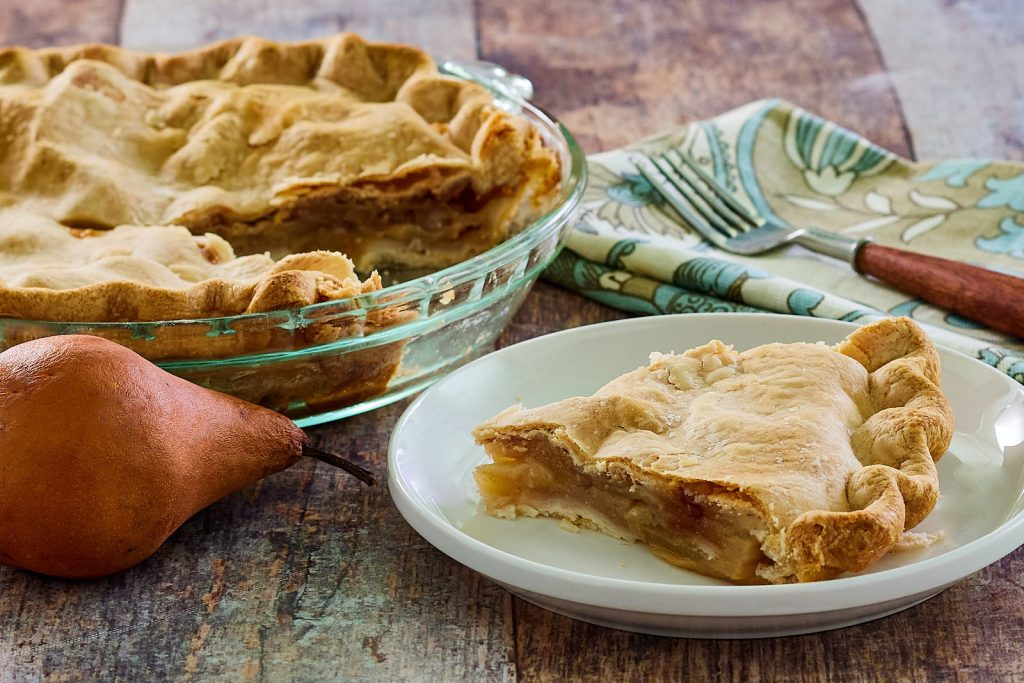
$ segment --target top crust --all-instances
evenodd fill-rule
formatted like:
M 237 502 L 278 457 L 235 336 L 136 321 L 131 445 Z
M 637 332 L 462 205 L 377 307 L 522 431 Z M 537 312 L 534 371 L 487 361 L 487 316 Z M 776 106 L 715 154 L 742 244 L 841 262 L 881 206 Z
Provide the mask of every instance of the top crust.
M 178 55 L 140 53 L 102 44 L 46 49 L 7 48 L 0 51 L 0 138 L 8 141 L 0 162 L 0 206 L 16 205 L 74 227 L 107 228 L 123 224 L 196 226 L 260 220 L 309 196 L 330 195 L 343 202 L 369 198 L 383 203 L 415 195 L 452 196 L 470 186 L 478 198 L 518 182 L 525 172 L 537 178 L 523 198 L 535 208 L 550 202 L 559 182 L 558 162 L 526 120 L 494 108 L 489 92 L 476 84 L 440 75 L 429 56 L 409 46 L 370 43 L 348 33 L 305 42 L 279 43 L 252 37 L 229 40 Z M 513 218 L 516 207 L 503 205 L 501 218 Z
M 358 218 L 359 228 L 372 235 L 388 226 L 387 213 L 399 205 L 421 206 L 427 233 L 448 219 L 435 209 L 443 201 L 468 203 L 482 234 L 479 244 L 468 237 L 445 244 L 415 246 L 405 232 L 390 236 L 372 251 L 349 253 L 362 273 L 377 267 L 377 258 L 421 267 L 446 265 L 484 250 L 503 238 L 512 224 L 531 217 L 554 201 L 561 179 L 557 158 L 527 121 L 493 107 L 491 94 L 476 84 L 440 75 L 430 57 L 414 47 L 366 42 L 357 35 L 346 33 L 312 41 L 279 43 L 253 37 L 228 40 L 178 55 L 148 54 L 101 44 L 37 50 L 15 47 L 0 50 L 0 250 L 15 241 L 20 247 L 0 255 L 0 316 L 57 321 L 148 321 L 221 316 L 292 308 L 380 289 L 376 273 L 360 283 L 346 255 L 322 251 L 372 243 L 360 236 L 343 245 L 320 243 L 324 226 L 310 224 L 308 216 L 326 206 L 326 228 L 341 231 L 339 216 L 353 206 L 371 206 L 370 219 Z M 221 267 L 207 268 L 200 255 L 212 242 L 231 250 L 217 235 L 227 237 L 242 254 Z M 185 226 L 196 236 L 193 242 L 175 226 Z M 78 248 L 74 268 L 63 267 Z M 178 277 L 188 261 L 191 276 Z M 263 251 L 282 258 L 275 264 Z
M 760 544 L 770 563 L 757 569 L 761 578 L 776 583 L 824 579 L 845 571 L 860 571 L 892 549 L 904 531 L 918 524 L 931 511 L 939 492 L 934 462 L 948 447 L 952 432 L 952 411 L 938 388 L 939 366 L 935 349 L 917 325 L 903 318 L 888 319 L 860 328 L 834 348 L 819 344 L 769 344 L 738 354 L 718 340 L 680 355 L 653 355 L 651 364 L 614 380 L 591 397 L 570 399 L 535 409 L 511 408 L 479 426 L 474 434 L 482 444 L 508 434 L 524 436 L 540 430 L 561 446 L 582 468 L 641 484 L 659 486 L 692 485 L 741 507 L 757 510 L 767 526 Z
M 159 227 L 122 226 L 106 231 L 70 230 L 46 218 L 12 209 L 0 209 L 0 316 L 36 320 L 88 322 L 157 321 L 226 316 L 295 308 L 380 290 L 380 278 L 375 273 L 362 282 L 356 274 L 351 261 L 341 253 L 321 251 L 290 255 L 276 262 L 264 253 L 237 258 L 228 242 L 213 234 L 195 236 L 183 227 Z

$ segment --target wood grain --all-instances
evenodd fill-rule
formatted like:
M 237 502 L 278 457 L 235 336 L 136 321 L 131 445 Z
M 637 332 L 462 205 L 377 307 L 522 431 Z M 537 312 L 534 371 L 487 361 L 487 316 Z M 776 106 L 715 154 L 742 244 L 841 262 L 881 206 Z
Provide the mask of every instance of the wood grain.
M 536 83 L 536 99 L 559 114 L 589 152 L 615 147 L 685 121 L 711 116 L 761 97 L 781 97 L 840 123 L 903 155 L 912 154 L 897 102 L 870 35 L 854 3 L 848 0 L 747 0 L 728 2 L 689 0 L 662 2 L 622 0 L 569 0 L 564 2 L 479 0 L 480 54 L 531 78 Z
M 118 28 L 122 6 L 122 0 L 77 0 L 73 3 L 62 3 L 54 0 L 24 2 L 10 1 L 0 3 L 0 44 L 44 47 L 54 45 L 68 45 L 86 42 L 118 43 Z
M 921 159 L 981 157 L 1024 159 L 1024 12 L 1019 0 L 977 0 L 970 2 L 949 2 L 945 0 L 919 0 L 915 2 L 894 2 L 890 0 L 860 0 L 863 10 L 883 53 L 909 126 L 914 132 L 916 152 Z
M 75 584 L 0 568 L 0 681 L 63 680 L 695 680 L 981 680 L 1024 679 L 1024 552 L 1020 551 L 924 604 L 880 621 L 829 633 L 782 639 L 735 641 L 676 640 L 630 634 L 577 622 L 524 603 L 433 549 L 403 522 L 383 487 L 369 490 L 321 464 L 306 462 L 217 503 L 193 518 L 142 566 L 110 579 Z M 888 27 L 893 35 L 877 43 L 851 0 L 744 0 L 735 2 L 580 0 L 562 3 L 450 0 L 416 3 L 414 10 L 397 0 L 374 2 L 195 0 L 128 0 L 121 32 L 127 45 L 172 49 L 245 32 L 294 39 L 343 29 L 423 45 L 435 53 L 484 57 L 534 78 L 540 101 L 566 120 L 590 150 L 606 148 L 694 117 L 710 115 L 760 96 L 783 96 L 844 124 L 901 153 L 911 150 L 893 83 L 884 68 L 885 51 L 900 34 L 913 41 L 914 24 Z M 117 38 L 118 1 L 0 0 L 0 42 L 37 45 Z M 620 318 L 623 314 L 540 283 L 499 341 L 500 346 L 568 327 Z M 382 474 L 388 437 L 404 403 L 309 431 L 318 445 L 344 452 Z M 948 132 L 933 119 L 919 117 L 912 132 L 919 147 L 941 150 Z M 935 11 L 955 22 L 976 4 L 927 0 Z M 965 90 L 997 88 L 981 74 Z M 993 154 L 1014 145 L 1012 133 L 1003 144 L 995 137 Z M 1020 92 L 1020 79 L 1002 91 Z
M 414 44 L 437 56 L 472 59 L 476 52 L 472 0 L 437 0 L 419 4 L 412 13 L 408 3 L 401 0 L 359 0 L 340 3 L 333 0 L 296 0 L 289 2 L 260 0 L 127 0 L 120 32 L 122 45 L 139 49 L 177 51 L 240 35 L 257 35 L 279 40 L 299 40 L 346 31 L 357 32 L 370 39 Z

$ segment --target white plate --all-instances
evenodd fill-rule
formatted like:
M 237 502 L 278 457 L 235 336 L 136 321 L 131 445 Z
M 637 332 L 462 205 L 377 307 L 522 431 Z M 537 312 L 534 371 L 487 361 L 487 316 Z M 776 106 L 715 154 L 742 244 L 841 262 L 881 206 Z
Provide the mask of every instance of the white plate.
M 772 341 L 838 341 L 856 327 L 850 323 L 778 315 L 729 313 L 640 318 L 568 330 L 505 348 L 462 368 L 429 389 L 412 404 L 396 426 L 389 448 L 389 487 L 398 509 L 418 532 L 441 551 L 535 604 L 585 621 L 633 631 L 686 637 L 755 637 L 785 635 L 836 628 L 884 616 L 916 604 L 1024 545 L 1024 389 L 1002 373 L 956 352 L 940 349 L 944 390 L 953 405 L 957 429 L 951 448 L 938 464 L 942 494 L 935 509 L 918 530 L 944 532 L 944 540 L 926 549 L 890 554 L 865 573 L 817 583 L 761 586 L 734 586 L 668 565 L 637 544 L 630 544 L 593 532 L 568 533 L 553 519 L 498 520 L 480 512 L 472 471 L 486 456 L 469 435 L 476 424 L 518 401 L 532 407 L 575 395 L 588 395 L 613 377 L 645 364 L 650 351 L 681 351 L 718 337 L 740 350 Z

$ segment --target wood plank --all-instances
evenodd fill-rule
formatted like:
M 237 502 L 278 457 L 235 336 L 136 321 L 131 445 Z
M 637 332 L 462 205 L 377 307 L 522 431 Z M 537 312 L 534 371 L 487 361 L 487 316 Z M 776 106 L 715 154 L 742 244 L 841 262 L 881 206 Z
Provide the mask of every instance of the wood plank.
M 86 42 L 117 42 L 119 17 L 121 12 L 121 0 L 79 0 L 69 3 L 58 0 L 33 0 L 29 2 L 6 1 L 0 4 L 0 44 L 39 47 L 76 44 Z
M 883 619 L 843 629 L 811 635 L 753 640 L 678 640 L 616 631 L 571 620 L 517 600 L 518 668 L 523 679 L 542 681 L 574 680 L 587 681 L 607 680 L 608 672 L 615 672 L 619 680 L 805 681 L 832 681 L 872 683 L 879 680 L 927 681 L 940 680 L 1020 680 L 1024 675 L 1024 624 L 1019 606 L 1024 594 L 1019 577 L 1024 569 L 1024 553 L 1019 552 L 919 606 Z M 581 642 L 588 644 L 585 657 L 579 654 Z
M 419 46 L 435 55 L 471 59 L 476 53 L 474 19 L 472 0 L 438 0 L 418 9 L 412 19 L 407 2 L 400 0 L 363 0 L 341 3 L 331 0 L 303 0 L 299 2 L 273 2 L 269 0 L 210 0 L 187 2 L 179 0 L 126 0 L 121 30 L 121 43 L 127 47 L 145 50 L 179 51 L 218 40 L 249 34 L 280 40 L 299 40 L 333 34 L 342 31 L 354 31 L 369 39 L 409 43 Z
M 991 0 L 952 3 L 941 0 L 918 0 L 912 3 L 887 0 L 861 0 L 861 5 L 886 62 L 913 135 L 917 155 L 923 159 L 982 157 L 1024 159 L 1024 10 L 1019 0 Z
M 852 0 L 739 0 L 734 2 L 597 0 L 570 0 L 565 2 L 482 0 L 478 5 L 481 55 L 531 78 L 536 84 L 537 100 L 563 119 L 589 152 L 615 147 L 686 121 L 711 116 L 760 97 L 785 98 L 859 132 L 902 155 L 911 153 L 898 106 L 867 29 Z

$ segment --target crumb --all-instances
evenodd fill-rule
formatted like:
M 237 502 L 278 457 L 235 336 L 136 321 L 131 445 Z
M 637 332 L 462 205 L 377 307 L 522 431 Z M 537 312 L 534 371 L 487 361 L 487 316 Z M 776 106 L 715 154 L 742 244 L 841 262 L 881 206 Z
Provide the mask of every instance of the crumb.
M 907 531 L 903 533 L 892 549 L 895 551 L 900 551 L 922 549 L 930 546 L 944 539 L 944 531 L 940 531 L 932 533 Z

